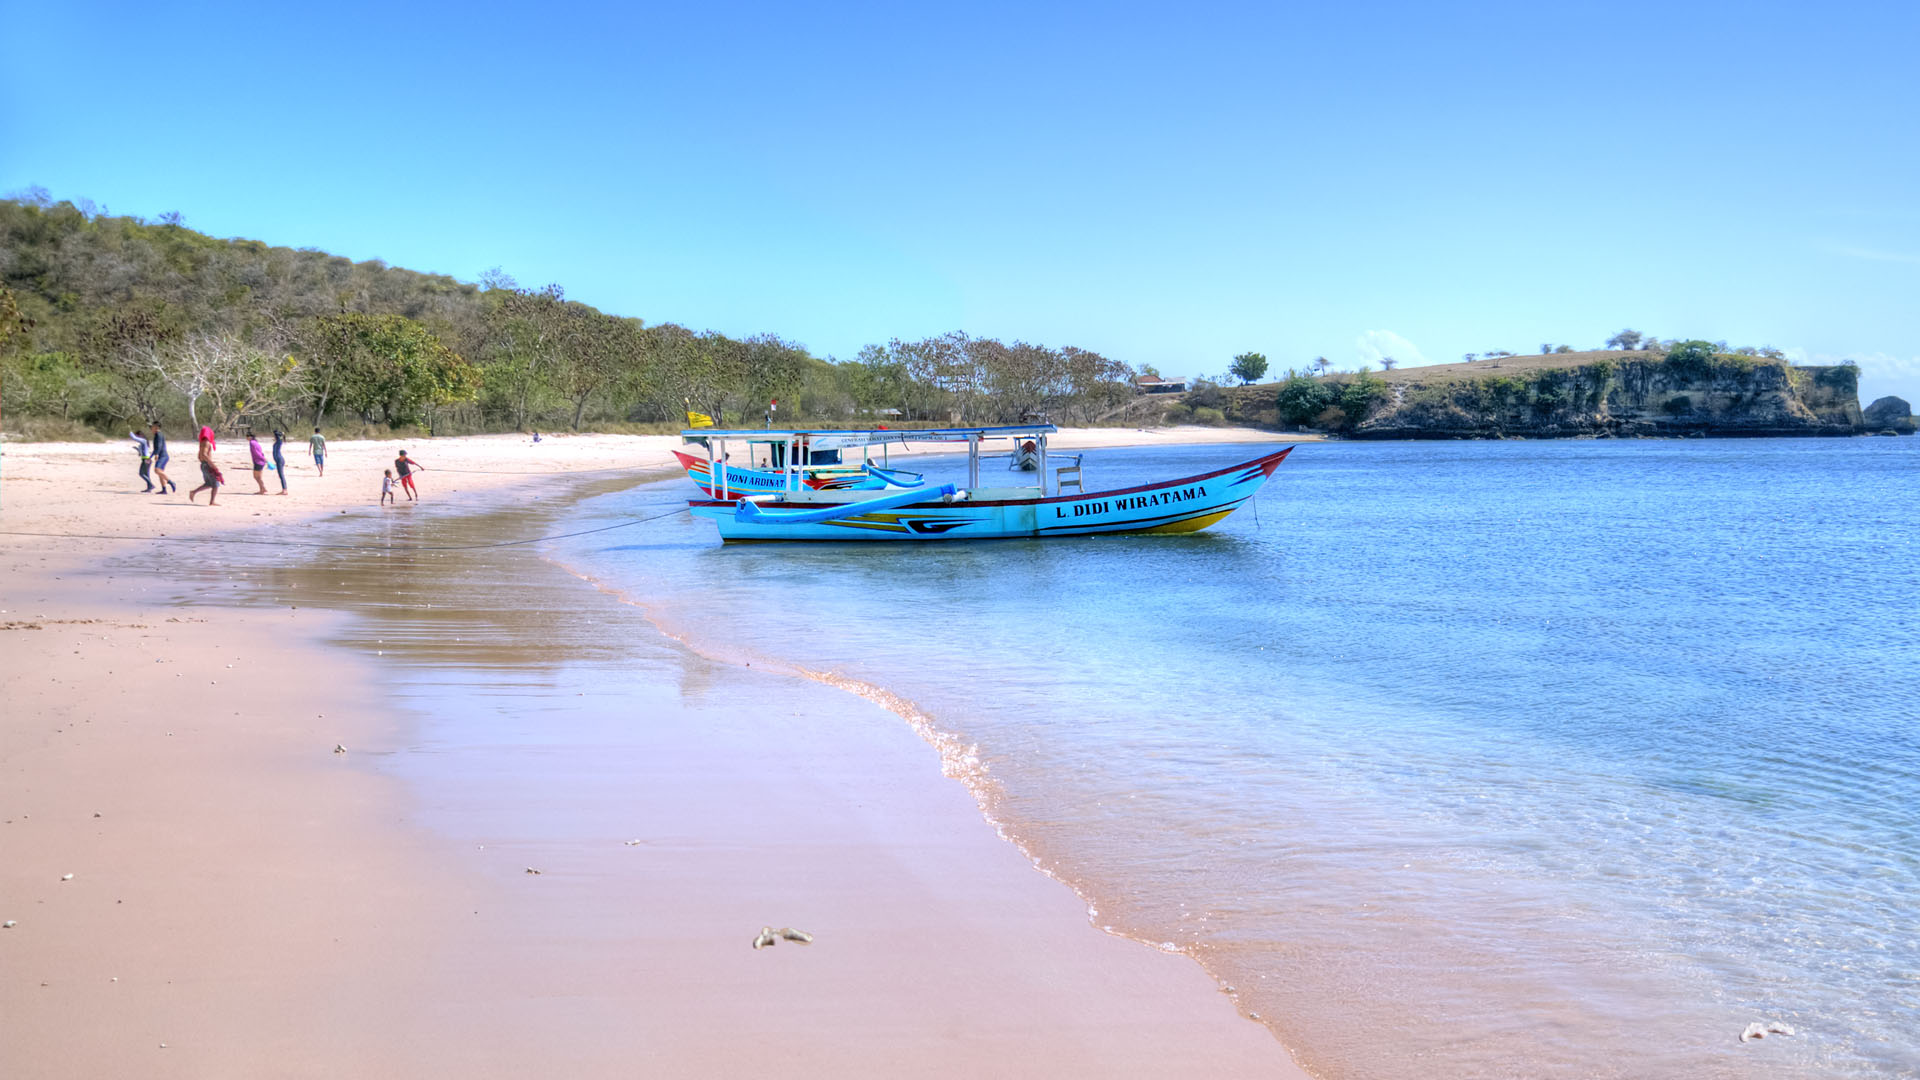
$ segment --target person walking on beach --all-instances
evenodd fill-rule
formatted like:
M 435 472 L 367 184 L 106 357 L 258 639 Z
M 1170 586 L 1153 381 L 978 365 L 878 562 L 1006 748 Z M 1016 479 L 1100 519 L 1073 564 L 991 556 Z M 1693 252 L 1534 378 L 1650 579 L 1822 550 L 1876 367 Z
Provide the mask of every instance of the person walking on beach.
M 213 455 L 215 448 L 215 436 L 210 426 L 202 426 L 199 433 L 198 461 L 204 484 L 191 490 L 189 494 L 190 503 L 196 501 L 195 496 L 202 490 L 209 490 L 209 507 L 215 505 L 219 488 L 224 482 L 224 478 L 213 461 Z
M 276 428 L 273 433 L 273 441 L 271 452 L 273 467 L 279 479 L 281 496 L 287 494 L 288 488 L 286 476 L 286 465 L 284 457 L 284 433 Z
M 146 485 L 144 493 L 151 493 L 155 488 L 151 478 L 151 459 L 148 440 L 136 430 L 129 432 L 129 436 L 133 444 L 133 448 L 139 457 L 139 476 Z
M 324 468 L 326 453 L 326 441 L 321 433 L 321 429 L 316 426 L 309 440 L 310 455 L 314 463 L 319 476 L 324 477 Z
M 150 448 L 153 461 L 153 470 L 159 481 L 160 490 L 163 495 L 170 490 L 177 492 L 177 485 L 167 478 L 165 470 L 169 462 L 169 455 L 166 439 L 158 420 L 151 422 L 151 443 Z
M 386 469 L 384 473 L 381 488 L 380 504 L 384 506 L 394 502 L 393 488 L 394 484 L 394 473 L 393 469 Z
M 415 501 L 419 497 L 413 481 L 412 474 L 415 470 L 424 471 L 424 467 L 408 457 L 407 451 L 401 450 L 395 461 L 395 470 L 398 475 L 402 489 L 407 493 L 410 501 Z
M 248 430 L 248 447 L 253 475 L 258 488 L 255 494 L 266 494 L 267 490 L 264 484 L 263 476 L 266 464 L 266 454 L 253 431 Z

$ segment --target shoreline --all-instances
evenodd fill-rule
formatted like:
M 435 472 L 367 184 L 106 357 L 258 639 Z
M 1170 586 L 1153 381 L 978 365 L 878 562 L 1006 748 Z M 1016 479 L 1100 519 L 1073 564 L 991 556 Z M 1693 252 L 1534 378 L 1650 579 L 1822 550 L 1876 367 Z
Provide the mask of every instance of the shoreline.
M 651 813 L 737 821 L 757 805 L 787 842 L 840 835 L 812 858 L 794 859 L 751 833 L 709 838 L 676 855 L 675 881 L 713 881 L 779 867 L 792 897 L 814 896 L 816 944 L 761 954 L 744 947 L 758 922 L 711 941 L 687 930 L 720 903 L 624 896 L 646 890 L 624 843 L 587 852 L 578 831 L 549 835 L 540 876 L 449 841 L 482 833 L 495 795 L 459 778 L 406 771 L 459 754 L 487 755 L 486 747 L 415 753 L 410 744 L 429 731 L 456 731 L 437 709 L 409 714 L 378 699 L 424 678 L 429 683 L 455 668 L 442 641 L 416 642 L 419 661 L 391 659 L 340 644 L 384 616 L 364 602 L 315 608 L 309 595 L 288 610 L 225 601 L 181 609 L 144 599 L 119 566 L 111 574 L 75 565 L 133 546 L 71 540 L 70 559 L 4 538 L 7 621 L 100 618 L 104 623 L 42 622 L 44 629 L 7 631 L 8 700 L 30 701 L 0 744 L 0 770 L 31 783 L 0 809 L 9 857 L 0 869 L 0 916 L 20 920 L 0 947 L 18 961 L 0 993 L 9 1015 L 35 1017 L 39 1034 L 0 1054 L 11 1075 L 253 1075 L 319 1067 L 391 1075 L 396 1058 L 429 1075 L 517 1075 L 552 1066 L 557 1044 L 576 1045 L 568 1075 L 629 1074 L 636 1061 L 706 1073 L 842 1074 L 850 1069 L 1002 1073 L 1301 1075 L 1264 1027 L 1242 1021 L 1197 963 L 1142 947 L 1089 925 L 1082 903 L 1005 841 L 937 767 L 937 753 L 878 706 L 811 700 L 796 715 L 818 715 L 774 754 L 743 734 L 717 748 L 709 736 L 648 746 L 634 767 L 668 754 L 728 774 L 733 800 L 704 804 L 698 790 L 648 806 Z M 494 510 L 436 503 L 383 526 L 461 529 L 501 515 L 524 522 L 569 502 L 522 478 L 486 482 Z M 291 566 L 268 560 L 205 571 L 203 584 L 272 591 L 357 569 L 344 557 L 288 552 Z M 105 645 L 113 667 L 163 629 L 178 688 L 122 684 L 100 674 L 96 650 Z M 444 555 L 412 575 L 369 561 L 361 582 L 377 595 L 456 571 Z M 102 878 L 150 912 L 139 921 L 78 904 L 48 919 Z M 578 787 L 594 759 L 572 747 L 531 760 L 571 760 L 573 770 L 540 771 L 567 802 L 591 802 Z M 301 530 L 382 528 L 338 506 L 272 515 Z M 666 987 L 610 965 L 610 956 L 666 955 Z M 5 522 L 22 529 L 18 467 L 8 470 Z M 70 1051 L 107 1016 L 112 1038 L 95 1038 L 88 1069 Z M 822 867 L 858 865 L 857 885 L 823 883 Z M 677 676 L 724 683 L 759 678 L 692 667 Z M 557 958 L 599 993 L 553 984 Z M 672 1029 L 647 1030 L 634 1016 L 662 1010 L 677 1017 Z M 537 700 L 558 709 L 574 683 L 558 678 Z M 212 794 L 188 805 L 175 786 L 197 778 Z M 46 872 L 62 859 L 88 862 L 72 882 Z M 566 889 L 567 906 L 537 901 L 527 886 Z M 553 935 L 582 920 L 596 929 L 556 948 Z M 194 772 L 157 753 L 192 747 Z M 290 640 L 263 640 L 262 627 L 299 627 Z M 48 515 L 85 520 L 70 503 L 47 506 Z M 139 752 L 116 747 L 126 729 L 145 740 Z M 197 989 L 167 990 L 163 975 L 184 975 Z M 856 716 L 859 738 L 846 743 L 838 727 Z M 590 997 L 583 1017 L 553 1007 Z M 597 793 L 601 802 L 632 797 L 619 786 Z M 81 804 L 117 800 L 101 819 Z M 129 820 L 140 832 L 134 845 L 115 826 Z M 141 956 L 149 966 L 112 963 L 116 954 Z M 717 826 L 688 817 L 678 833 Z M 389 677 L 374 666 L 405 664 L 407 673 Z M 835 902 L 860 916 L 837 924 Z M 865 1031 L 877 1010 L 893 1025 Z M 203 706 L 200 695 L 219 693 L 221 706 Z

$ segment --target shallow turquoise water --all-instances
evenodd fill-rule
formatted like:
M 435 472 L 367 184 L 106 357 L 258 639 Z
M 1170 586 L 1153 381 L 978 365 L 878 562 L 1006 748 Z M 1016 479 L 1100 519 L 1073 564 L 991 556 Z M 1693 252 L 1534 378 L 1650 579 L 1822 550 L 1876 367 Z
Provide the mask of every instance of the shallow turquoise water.
M 1011 837 L 1087 898 L 1102 926 L 1195 954 L 1313 1066 L 1339 1076 L 1676 1075 L 1914 1075 L 1920 1066 L 1920 614 L 1919 439 L 1304 445 L 1282 466 L 1256 505 L 1199 536 L 970 543 L 720 547 L 709 524 L 681 518 L 559 545 L 549 554 L 636 599 L 656 623 L 711 655 L 784 664 L 888 701 L 950 738 L 949 760 Z M 1214 469 L 1260 452 L 1252 446 L 1092 451 L 1088 487 L 1105 488 Z M 580 525 L 652 512 L 692 493 L 681 480 L 590 500 Z M 1800 1034 L 1740 1045 L 1745 1023 L 1778 1019 Z

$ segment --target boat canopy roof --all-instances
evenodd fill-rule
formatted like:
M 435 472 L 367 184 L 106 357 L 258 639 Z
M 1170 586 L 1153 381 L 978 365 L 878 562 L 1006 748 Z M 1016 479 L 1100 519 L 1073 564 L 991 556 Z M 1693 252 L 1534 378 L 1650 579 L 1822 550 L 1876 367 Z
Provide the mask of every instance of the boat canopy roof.
M 689 439 L 711 439 L 782 443 L 803 438 L 814 448 L 820 449 L 913 442 L 967 442 L 990 438 L 1018 438 L 1040 436 L 1056 432 L 1058 427 L 1049 423 L 1005 426 L 922 429 L 731 429 L 701 428 L 682 430 L 681 437 Z

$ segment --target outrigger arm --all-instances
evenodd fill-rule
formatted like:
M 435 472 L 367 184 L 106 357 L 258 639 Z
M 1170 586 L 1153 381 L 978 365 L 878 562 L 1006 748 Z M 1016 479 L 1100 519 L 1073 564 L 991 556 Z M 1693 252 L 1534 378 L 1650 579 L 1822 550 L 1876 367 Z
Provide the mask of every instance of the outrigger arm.
M 773 525 L 821 523 L 928 501 L 931 495 L 950 502 L 959 500 L 958 490 L 953 484 L 947 484 L 930 493 L 924 489 L 912 489 L 883 497 L 825 506 L 815 510 L 780 512 L 766 512 L 752 502 L 744 500 L 737 503 L 734 513 L 735 519 L 740 522 Z

